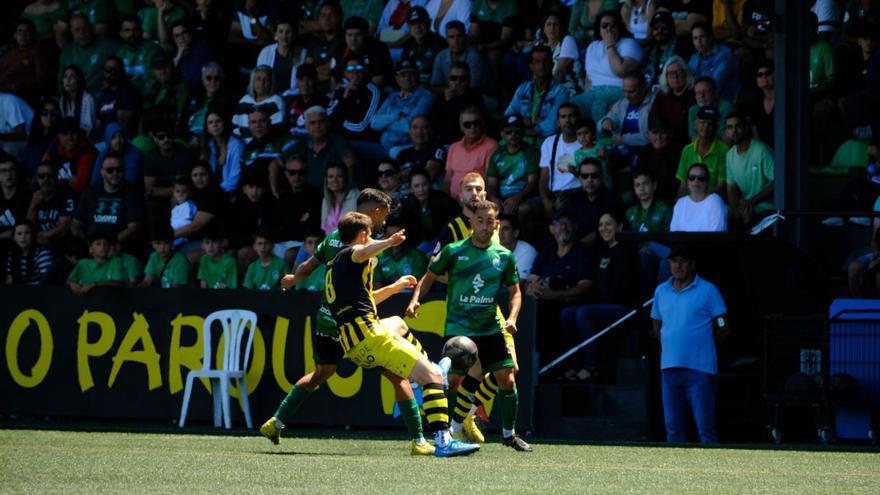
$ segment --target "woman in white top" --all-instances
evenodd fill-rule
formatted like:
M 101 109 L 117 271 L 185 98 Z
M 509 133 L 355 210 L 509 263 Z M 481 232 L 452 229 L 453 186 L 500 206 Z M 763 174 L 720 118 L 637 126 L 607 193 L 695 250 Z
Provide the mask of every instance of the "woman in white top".
M 577 43 L 573 37 L 567 34 L 561 19 L 558 14 L 552 12 L 545 16 L 541 24 L 541 39 L 535 43 L 546 45 L 552 50 L 553 65 L 553 76 L 560 83 L 566 86 L 572 96 L 581 90 L 579 80 L 582 75 L 582 70 Z
M 60 109 L 63 117 L 72 117 L 77 120 L 81 129 L 89 134 L 94 127 L 97 113 L 95 99 L 85 88 L 85 79 L 83 71 L 76 65 L 71 64 L 66 67 L 62 74 L 62 90 L 60 100 Z
M 470 32 L 471 0 L 431 0 L 425 7 L 431 19 L 431 30 L 445 38 L 446 34 L 446 25 L 450 22 L 456 20 L 462 22 L 465 26 L 466 33 Z
M 323 196 L 321 211 L 321 228 L 328 235 L 336 229 L 340 218 L 346 213 L 356 210 L 359 191 L 352 183 L 349 176 L 347 167 L 341 163 L 328 164 L 325 176 Z
M 261 109 L 265 114 L 270 116 L 270 123 L 275 130 L 280 127 L 284 119 L 284 107 L 283 99 L 274 93 L 272 86 L 273 77 L 271 67 L 260 65 L 251 72 L 247 93 L 239 101 L 232 119 L 235 134 L 243 139 L 247 143 L 252 139 L 248 127 L 248 115 L 256 109 Z
M 582 116 L 591 116 L 597 123 L 605 116 L 611 104 L 623 98 L 622 85 L 622 77 L 637 69 L 642 58 L 642 50 L 638 43 L 632 39 L 618 11 L 610 10 L 597 15 L 595 32 L 600 33 L 600 38 L 590 44 L 587 49 L 584 64 L 584 92 L 572 100 L 579 108 Z
M 695 163 L 688 168 L 687 183 L 689 194 L 680 198 L 674 206 L 670 228 L 670 232 L 727 232 L 727 208 L 721 197 L 714 193 L 708 193 L 709 170 L 705 164 Z
M 623 19 L 628 22 L 628 27 L 634 38 L 640 43 L 644 44 L 648 38 L 648 29 L 650 22 L 657 8 L 656 3 L 652 0 L 622 0 L 620 10 Z

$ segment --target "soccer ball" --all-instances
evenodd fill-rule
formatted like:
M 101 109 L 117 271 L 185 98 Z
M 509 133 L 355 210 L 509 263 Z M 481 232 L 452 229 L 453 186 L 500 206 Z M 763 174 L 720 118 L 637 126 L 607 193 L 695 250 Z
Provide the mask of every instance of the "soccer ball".
M 445 343 L 441 352 L 443 357 L 448 357 L 452 362 L 452 368 L 458 370 L 466 370 L 472 368 L 478 357 L 478 352 L 477 345 L 469 338 L 465 336 L 456 336 L 451 338 Z

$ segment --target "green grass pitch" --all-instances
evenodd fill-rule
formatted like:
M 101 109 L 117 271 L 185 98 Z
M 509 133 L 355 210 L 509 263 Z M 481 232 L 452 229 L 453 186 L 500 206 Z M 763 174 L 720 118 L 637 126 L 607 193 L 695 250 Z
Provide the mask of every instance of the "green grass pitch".
M 481 451 L 470 457 L 447 459 L 410 457 L 408 442 L 397 433 L 288 431 L 278 448 L 259 436 L 179 433 L 164 427 L 160 432 L 107 432 L 0 429 L 0 493 L 22 494 L 83 493 L 136 493 L 346 494 L 369 493 L 395 494 L 568 493 L 880 493 L 880 453 L 871 449 L 831 451 L 759 448 L 673 448 L 660 445 L 597 445 L 549 443 L 533 437 L 534 453 L 518 453 L 497 443 L 497 435 L 491 435 Z M 195 432 L 210 434 L 211 430 L 196 427 Z

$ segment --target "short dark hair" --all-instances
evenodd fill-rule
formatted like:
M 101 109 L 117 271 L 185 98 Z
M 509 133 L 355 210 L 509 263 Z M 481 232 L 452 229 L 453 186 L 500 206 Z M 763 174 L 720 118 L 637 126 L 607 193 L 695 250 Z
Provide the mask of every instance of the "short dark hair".
M 466 208 L 473 212 L 484 209 L 494 211 L 496 216 L 500 210 L 496 203 L 487 199 L 483 199 L 466 205 Z
M 179 19 L 181 20 L 174 21 L 168 28 L 169 32 L 173 32 L 174 28 L 181 26 L 184 27 L 189 33 L 191 30 L 190 25 L 188 21 L 184 19 Z
M 601 12 L 595 17 L 593 25 L 594 32 L 597 39 L 600 35 L 601 29 L 601 20 L 605 17 L 613 17 L 617 24 L 619 34 L 621 38 L 627 37 L 631 37 L 631 34 L 628 29 L 628 24 L 624 21 L 618 7 L 617 9 L 609 9 Z
M 587 116 L 588 117 L 582 117 L 578 119 L 575 126 L 575 130 L 580 129 L 585 127 L 589 129 L 594 135 L 597 133 L 597 126 L 595 122 L 591 117 Z
M 446 30 L 448 34 L 449 29 L 457 29 L 465 33 L 467 32 L 466 28 L 463 22 L 462 22 L 458 20 L 454 20 L 449 22 L 446 24 Z
M 748 120 L 744 114 L 738 111 L 731 111 L 731 112 L 725 115 L 723 119 L 726 125 L 727 120 L 731 118 L 737 118 L 741 120 L 744 124 L 748 124 Z
M 369 216 L 362 213 L 354 212 L 348 212 L 338 221 L 338 231 L 341 242 L 347 245 L 353 243 L 362 230 L 371 231 L 372 227 L 372 221 Z
M 263 226 L 258 228 L 253 232 L 251 238 L 254 243 L 258 238 L 262 238 L 274 244 L 274 242 L 269 230 L 269 229 Z
M 137 15 L 133 14 L 125 14 L 120 18 L 120 22 L 119 26 L 121 30 L 122 24 L 127 22 L 135 24 L 140 27 L 142 26 L 142 21 Z
M 533 48 L 531 54 L 532 56 L 537 53 L 542 53 L 547 55 L 552 58 L 552 50 L 546 45 L 538 45 Z M 531 61 L 531 56 L 530 59 Z
M 123 155 L 118 152 L 114 151 L 110 151 L 104 156 L 101 163 L 101 167 L 103 168 L 103 164 L 109 159 L 114 159 L 119 160 L 120 164 L 124 164 L 124 160 Z
M 708 22 L 704 21 L 700 21 L 692 24 L 690 31 L 692 35 L 697 28 L 702 28 L 707 34 L 710 38 L 714 40 L 714 34 L 711 26 Z
M 307 77 L 317 78 L 317 74 L 316 65 L 309 63 L 302 63 L 296 70 L 296 79 L 303 79 Z
M 353 16 L 344 21 L 344 31 L 352 29 L 360 30 L 364 33 L 367 33 L 369 29 L 369 25 L 367 20 L 362 17 L 357 16 Z
M 618 209 L 611 209 L 605 210 L 601 212 L 599 218 L 604 215 L 608 215 L 612 217 L 618 224 L 625 224 L 625 215 L 621 209 L 617 208 Z
M 380 207 L 387 209 L 390 209 L 392 201 L 389 195 L 380 190 L 372 188 L 367 188 L 360 191 L 358 195 L 356 203 L 358 208 L 366 204 L 375 204 Z
M 505 213 L 503 213 L 498 217 L 499 221 L 506 221 L 510 223 L 512 228 L 516 230 L 520 230 L 520 224 L 518 216 L 516 215 Z
M 382 164 L 386 164 L 391 165 L 395 172 L 399 172 L 400 170 L 400 166 L 395 159 L 386 156 L 381 159 L 377 162 L 377 169 L 378 171 L 378 166 Z
M 633 181 L 639 177 L 643 176 L 648 178 L 652 182 L 656 183 L 656 177 L 654 173 L 650 170 L 645 168 L 636 168 L 632 173 L 632 177 Z
M 595 157 L 587 157 L 582 160 L 578 165 L 578 171 L 580 171 L 580 168 L 586 165 L 591 165 L 596 166 L 599 170 L 601 172 L 603 168 L 602 161 Z
M 563 109 L 565 108 L 574 109 L 576 113 L 577 116 L 580 117 L 580 111 L 576 104 L 569 102 L 567 102 L 560 105 L 557 110 L 557 117 L 559 116 L 559 112 Z

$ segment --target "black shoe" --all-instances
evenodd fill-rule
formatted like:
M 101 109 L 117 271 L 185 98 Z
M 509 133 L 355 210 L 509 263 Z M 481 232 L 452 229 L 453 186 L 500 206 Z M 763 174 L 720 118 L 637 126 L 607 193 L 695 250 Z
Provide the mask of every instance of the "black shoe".
M 512 448 L 517 451 L 524 452 L 532 452 L 533 450 L 531 446 L 520 437 L 515 434 L 507 438 L 503 438 L 502 443 L 504 445 Z

